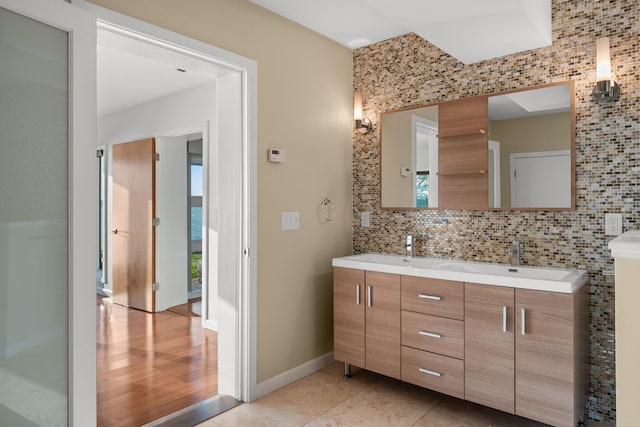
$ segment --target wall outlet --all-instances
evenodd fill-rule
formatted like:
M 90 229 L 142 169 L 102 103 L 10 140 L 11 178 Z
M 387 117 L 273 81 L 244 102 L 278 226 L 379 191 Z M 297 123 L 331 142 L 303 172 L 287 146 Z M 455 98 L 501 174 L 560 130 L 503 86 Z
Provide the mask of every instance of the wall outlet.
M 622 234 L 622 214 L 618 213 L 605 213 L 605 235 L 610 236 L 617 236 Z
M 370 227 L 370 212 L 361 212 L 361 227 Z

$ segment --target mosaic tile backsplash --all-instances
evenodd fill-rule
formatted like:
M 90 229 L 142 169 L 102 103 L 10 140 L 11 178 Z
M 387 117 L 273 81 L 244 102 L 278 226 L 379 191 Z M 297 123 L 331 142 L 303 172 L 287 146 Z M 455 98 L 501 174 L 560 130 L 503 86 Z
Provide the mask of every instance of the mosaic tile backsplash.
M 639 0 L 575 1 L 552 0 L 553 38 L 552 46 L 528 51 L 467 65 L 461 63 L 415 34 L 409 34 L 354 50 L 354 88 L 362 91 L 365 115 L 374 123 L 373 131 L 365 135 L 355 133 L 353 159 L 353 209 L 354 253 L 374 252 L 402 253 L 404 236 L 410 233 L 417 237 L 414 247 L 418 255 L 508 263 L 511 240 L 521 241 L 524 264 L 587 269 L 591 278 L 591 322 L 590 393 L 587 406 L 587 418 L 611 423 L 615 422 L 615 354 L 614 279 L 601 273 L 614 264 L 607 246 L 612 237 L 604 235 L 604 213 L 622 212 L 624 230 L 635 229 L 640 216 L 640 6 Z M 576 88 L 576 209 L 572 211 L 491 211 L 381 210 L 379 199 L 379 114 L 384 111 L 574 79 Z M 596 104 L 590 96 L 595 80 L 596 38 L 610 36 L 612 71 L 615 79 L 621 86 L 621 100 L 608 104 Z M 371 212 L 371 227 L 360 228 L 360 214 L 363 210 Z

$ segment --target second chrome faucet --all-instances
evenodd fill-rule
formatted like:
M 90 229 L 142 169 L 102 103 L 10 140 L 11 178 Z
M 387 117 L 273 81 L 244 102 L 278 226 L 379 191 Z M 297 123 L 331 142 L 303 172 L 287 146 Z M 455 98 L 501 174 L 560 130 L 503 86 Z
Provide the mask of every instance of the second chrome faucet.
M 510 260 L 510 264 L 516 266 L 520 265 L 521 263 L 521 249 L 520 242 L 515 240 L 513 241 L 512 242 L 511 249 L 509 252 Z
M 406 251 L 405 256 L 405 260 L 407 260 L 413 257 L 413 252 L 414 240 L 413 235 L 409 234 L 406 237 L 406 241 L 405 245 Z

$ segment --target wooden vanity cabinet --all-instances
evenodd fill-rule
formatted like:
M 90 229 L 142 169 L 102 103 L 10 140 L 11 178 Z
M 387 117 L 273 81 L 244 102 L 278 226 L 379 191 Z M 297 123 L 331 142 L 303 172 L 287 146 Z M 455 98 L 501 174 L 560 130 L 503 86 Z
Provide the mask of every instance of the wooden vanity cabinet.
M 585 284 L 574 294 L 451 281 L 334 267 L 334 358 L 339 361 L 503 411 L 560 427 L 574 427 L 583 417 L 587 394 L 589 285 Z
M 586 298 L 588 285 L 583 286 L 578 293 L 570 294 L 466 283 L 465 288 L 465 399 L 504 411 L 560 427 L 574 427 L 583 415 L 587 392 L 586 387 L 586 335 L 588 302 Z
M 394 378 L 400 379 L 400 276 L 392 274 L 366 271 L 339 267 L 334 267 L 334 358 L 339 361 L 356 366 Z
M 518 289 L 515 290 L 515 362 L 516 366 L 515 379 L 515 414 L 560 427 L 575 427 L 583 415 L 586 402 L 588 370 L 587 360 L 588 290 L 589 286 L 585 285 L 577 293 L 571 294 Z
M 401 279 L 402 340 L 401 359 L 401 380 L 463 399 L 464 391 L 464 288 L 461 282 L 403 275 Z
M 334 358 L 344 363 L 364 368 L 365 364 L 365 322 L 364 299 L 365 271 L 354 269 L 334 267 L 333 301 L 334 305 Z
M 514 288 L 486 285 L 465 283 L 465 399 L 509 413 L 515 413 L 515 361 L 514 310 L 515 292 Z

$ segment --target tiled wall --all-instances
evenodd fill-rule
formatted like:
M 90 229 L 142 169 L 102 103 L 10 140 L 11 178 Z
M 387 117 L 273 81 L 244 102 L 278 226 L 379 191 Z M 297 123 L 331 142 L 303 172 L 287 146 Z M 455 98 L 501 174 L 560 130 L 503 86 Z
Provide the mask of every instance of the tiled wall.
M 468 65 L 464 65 L 414 34 L 401 36 L 354 51 L 354 87 L 363 93 L 364 113 L 374 124 L 374 131 L 364 135 L 356 133 L 354 142 L 353 221 L 355 253 L 369 252 L 401 253 L 404 236 L 408 233 L 416 234 L 418 255 L 449 257 L 479 261 L 508 262 L 508 251 L 512 239 L 522 242 L 524 264 L 558 266 L 587 269 L 591 277 L 591 326 L 590 393 L 587 411 L 588 418 L 610 422 L 615 420 L 614 280 L 601 274 L 614 263 L 607 248 L 610 237 L 603 235 L 604 212 L 623 212 L 625 230 L 636 228 L 640 213 L 640 8 L 638 0 L 576 1 L 552 0 L 553 14 L 553 46 Z M 381 210 L 379 200 L 379 112 L 570 79 L 576 83 L 576 211 L 499 212 L 485 211 Z M 597 105 L 591 98 L 591 90 L 595 80 L 595 40 L 603 35 L 611 38 L 612 71 L 622 90 L 621 100 L 609 105 Z M 371 211 L 371 228 L 360 228 L 361 211 Z

